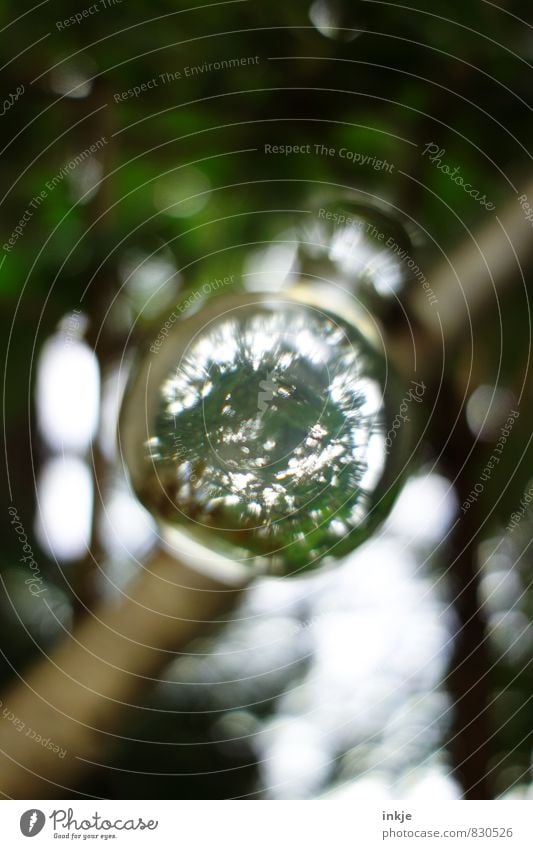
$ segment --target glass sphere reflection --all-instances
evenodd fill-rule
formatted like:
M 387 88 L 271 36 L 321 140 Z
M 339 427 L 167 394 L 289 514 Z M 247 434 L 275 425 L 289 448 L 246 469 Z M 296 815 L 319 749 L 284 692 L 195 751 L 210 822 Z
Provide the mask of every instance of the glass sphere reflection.
M 413 259 L 415 248 L 414 240 L 420 240 L 421 236 L 411 223 L 402 219 L 392 210 L 376 203 L 339 199 L 324 197 L 316 215 L 301 225 L 298 264 L 301 271 L 315 273 L 318 269 L 363 298 L 368 305 L 379 313 L 386 301 L 396 299 L 413 280 L 414 273 L 413 268 L 418 268 Z
M 283 298 L 254 295 L 218 298 L 175 327 L 159 350 L 150 352 L 132 380 L 123 409 L 122 444 L 133 485 L 141 501 L 161 520 L 163 530 L 172 528 L 252 570 L 289 574 L 317 566 L 327 555 L 339 556 L 357 545 L 376 524 L 389 501 L 397 473 L 385 451 L 385 433 L 397 390 L 381 354 L 352 321 L 287 294 Z

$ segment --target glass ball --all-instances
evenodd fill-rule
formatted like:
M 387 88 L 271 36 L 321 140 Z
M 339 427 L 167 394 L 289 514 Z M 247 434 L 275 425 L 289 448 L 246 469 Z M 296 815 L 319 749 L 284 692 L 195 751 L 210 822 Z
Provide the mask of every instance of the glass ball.
M 397 489 L 405 457 L 399 446 L 405 436 L 400 433 L 394 452 L 387 453 L 386 434 L 400 399 L 397 381 L 364 317 L 345 307 L 340 315 L 328 305 L 319 304 L 297 287 L 280 295 L 245 294 L 216 297 L 194 314 L 177 322 L 159 345 L 152 345 L 132 374 L 123 405 L 120 429 L 121 449 L 136 495 L 159 521 L 163 540 L 181 555 L 185 550 L 203 553 L 204 561 L 228 562 L 241 572 L 296 575 L 346 554 L 368 536 L 387 511 Z

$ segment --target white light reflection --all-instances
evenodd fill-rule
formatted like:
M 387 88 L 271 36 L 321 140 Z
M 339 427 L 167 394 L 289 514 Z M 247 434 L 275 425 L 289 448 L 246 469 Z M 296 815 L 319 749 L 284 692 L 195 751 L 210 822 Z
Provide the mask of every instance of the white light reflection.
M 205 207 L 209 200 L 211 184 L 209 179 L 203 171 L 193 166 L 179 169 L 175 174 L 166 174 L 157 180 L 154 187 L 154 203 L 159 210 L 172 217 L 183 218 L 197 214 Z
M 379 294 L 389 296 L 399 290 L 404 282 L 405 276 L 402 271 L 402 267 L 392 251 L 381 243 L 373 240 L 361 231 L 350 225 L 335 232 L 331 242 L 330 257 L 344 273 L 358 277 L 367 278 Z
M 438 474 L 412 477 L 408 480 L 385 526 L 392 535 L 401 537 L 413 544 L 431 546 L 444 536 L 457 514 L 458 502 L 455 492 L 449 481 Z
M 499 436 L 499 432 L 511 410 L 515 401 L 513 394 L 510 390 L 489 385 L 480 385 L 474 391 L 467 402 L 466 411 L 467 422 L 473 435 L 484 441 L 493 441 Z
M 353 553 L 336 569 L 296 581 L 265 579 L 256 581 L 230 624 L 204 656 L 179 658 L 166 673 L 167 683 L 160 688 L 174 706 L 178 690 L 180 710 L 187 705 L 196 683 L 204 694 L 209 689 L 209 708 L 254 711 L 254 705 L 268 699 L 275 701 L 274 713 L 257 725 L 247 724 L 260 769 L 258 791 L 267 798 L 404 799 L 454 800 L 461 795 L 441 748 L 450 717 L 450 700 L 441 687 L 449 659 L 453 622 L 424 562 L 446 533 L 455 514 L 455 500 L 447 480 L 434 474 L 421 475 L 406 486 L 388 523 L 377 536 Z M 171 680 L 190 684 L 187 688 L 171 686 Z M 423 534 L 413 534 L 418 524 L 426 526 Z
M 355 292 L 362 288 L 372 289 L 382 297 L 392 298 L 404 287 L 408 279 L 416 277 L 420 280 L 421 272 L 412 255 L 414 243 L 419 241 L 414 233 L 412 239 L 406 227 L 397 218 L 385 213 L 384 209 L 349 203 L 319 211 L 318 220 L 306 221 L 301 230 L 298 259 L 303 270 L 317 268 L 317 260 L 322 259 L 325 263 L 323 272 L 336 281 L 344 284 L 350 291 Z
M 53 557 L 65 560 L 73 560 L 81 558 L 86 552 L 90 541 L 93 503 L 93 480 L 88 464 L 74 456 L 64 456 L 49 460 L 43 466 L 38 483 L 38 510 L 36 520 L 36 533 L 43 548 L 51 553 Z
M 282 582 L 262 581 L 251 593 L 251 611 L 278 612 L 281 604 L 286 613 L 307 607 L 302 635 L 311 641 L 311 665 L 303 680 L 289 687 L 278 701 L 276 716 L 269 722 L 264 734 L 256 734 L 256 748 L 263 761 L 261 780 L 269 798 L 307 798 L 310 794 L 319 795 L 327 784 L 334 760 L 340 758 L 339 785 L 327 794 L 331 798 L 421 798 L 458 799 L 459 789 L 443 761 L 436 761 L 432 753 L 439 748 L 450 714 L 448 700 L 439 688 L 449 660 L 451 619 L 421 565 L 428 550 L 442 539 L 455 515 L 456 503 L 447 480 L 432 474 L 413 479 L 404 489 L 383 532 L 350 555 L 336 571 L 310 578 L 295 588 Z M 317 759 L 314 776 L 302 775 L 287 763 L 295 754 L 290 744 L 292 727 L 299 742 L 310 741 L 310 758 Z M 252 674 L 253 657 L 247 664 L 247 675 Z M 304 722 L 307 734 L 299 734 Z
M 278 721 L 273 729 L 271 738 L 268 729 L 261 735 L 262 743 L 268 750 L 268 756 L 263 765 L 264 780 L 268 787 L 278 787 L 276 798 L 292 799 L 297 798 L 313 798 L 325 781 L 331 768 L 330 754 L 318 727 L 314 724 L 303 719 L 295 719 L 287 722 Z
M 71 63 L 62 63 L 52 70 L 50 73 L 49 81 L 50 87 L 54 93 L 67 97 L 75 99 L 82 99 L 87 97 L 90 93 L 94 84 L 91 76 L 96 66 L 88 60 L 85 60 L 85 67 Z
M 356 37 L 360 35 L 360 32 L 354 31 L 353 24 L 345 17 L 343 5 L 336 0 L 315 0 L 312 4 L 309 11 L 309 18 L 320 34 L 331 39 L 347 42 L 353 41 Z
M 96 357 L 89 347 L 84 343 L 67 335 L 59 334 L 50 339 L 43 347 L 37 373 L 37 414 L 41 432 L 46 442 L 52 449 L 80 452 L 87 450 L 96 431 L 99 413 L 99 372 Z
M 99 523 L 99 534 L 106 551 L 112 556 L 142 557 L 149 551 L 156 541 L 156 524 L 150 515 L 128 491 L 125 484 L 117 484 L 106 499 Z
M 247 291 L 279 291 L 293 281 L 297 267 L 296 260 L 298 245 L 295 231 L 289 231 L 278 235 L 277 241 L 267 247 L 258 249 L 250 253 L 246 259 L 242 276 Z
M 87 204 L 95 195 L 100 187 L 100 183 L 103 173 L 103 164 L 96 157 L 92 156 L 82 162 L 69 172 L 67 176 L 71 189 L 71 193 L 74 199 L 79 201 L 83 204 Z
M 119 273 L 124 285 L 124 293 L 128 298 L 136 311 L 142 314 L 143 318 L 149 318 L 156 315 L 167 306 L 173 302 L 181 285 L 181 278 L 170 254 L 166 255 L 149 256 L 136 251 L 126 254 L 120 264 Z
M 108 461 L 113 461 L 116 455 L 117 447 L 117 425 L 122 398 L 129 370 L 129 363 L 124 363 L 119 367 L 114 367 L 109 370 L 103 382 L 102 391 L 100 425 L 98 439 L 100 449 Z

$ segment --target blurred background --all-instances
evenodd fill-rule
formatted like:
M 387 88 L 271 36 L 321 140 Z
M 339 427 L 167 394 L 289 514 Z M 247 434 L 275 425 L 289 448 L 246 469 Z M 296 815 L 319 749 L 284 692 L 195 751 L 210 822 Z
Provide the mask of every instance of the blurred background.
M 418 260 L 426 276 L 443 255 L 457 252 L 510 203 L 526 217 L 523 195 L 533 174 L 530 152 L 533 33 L 527 0 L 394 4 L 372 0 L 316 0 L 288 3 L 238 0 L 188 8 L 179 0 L 72 2 L 48 0 L 33 7 L 5 0 L 0 11 L 2 54 L 0 297 L 5 366 L 3 406 L 6 476 L 1 491 L 6 528 L 0 555 L 0 698 L 83 617 L 108 599 L 119 599 L 157 543 L 156 524 L 131 494 L 115 450 L 116 421 L 124 379 L 136 353 L 157 336 L 163 315 L 195 294 L 205 282 L 234 276 L 227 289 L 274 288 L 294 262 L 293 228 L 322 192 L 356 192 L 388 202 L 417 226 Z M 507 269 L 505 290 L 489 283 L 474 336 L 465 306 L 460 338 L 445 355 L 435 346 L 439 367 L 425 433 L 400 496 L 379 532 L 331 571 L 292 581 L 260 579 L 245 593 L 227 623 L 169 658 L 158 682 L 145 687 L 111 745 L 109 761 L 84 772 L 71 787 L 72 794 L 112 798 L 532 798 L 532 526 L 527 497 L 533 482 L 531 462 L 530 265 L 526 260 Z M 460 508 L 482 476 L 512 409 L 520 411 L 500 459 L 468 511 Z M 39 570 L 32 585 L 8 508 L 15 509 Z M 310 145 L 310 152 L 267 153 L 264 145 Z M 449 176 L 455 167 L 477 194 L 470 194 Z M 342 149 L 359 153 L 357 161 L 338 154 Z

